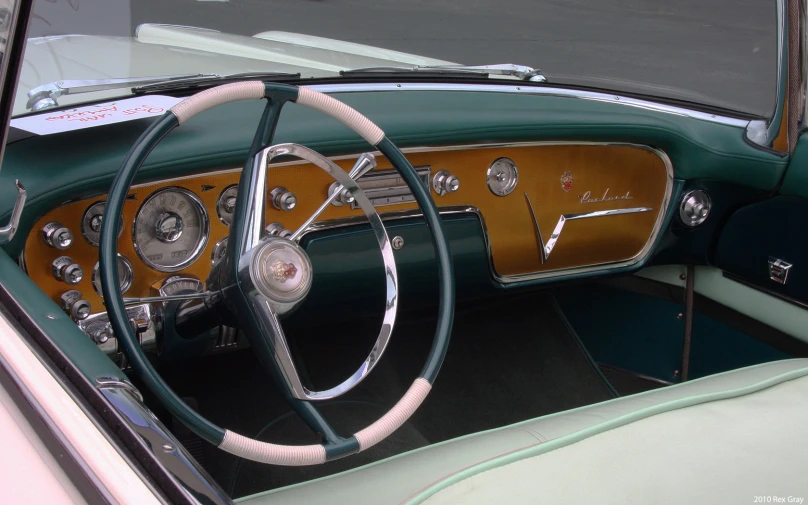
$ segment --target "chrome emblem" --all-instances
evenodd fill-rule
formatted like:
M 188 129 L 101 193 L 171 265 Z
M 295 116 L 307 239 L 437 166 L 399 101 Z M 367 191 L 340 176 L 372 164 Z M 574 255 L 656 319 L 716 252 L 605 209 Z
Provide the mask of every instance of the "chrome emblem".
M 571 190 L 574 179 L 571 171 L 566 171 L 562 176 L 560 180 L 562 188 L 566 193 Z
M 293 263 L 286 263 L 279 259 L 270 265 L 270 269 L 275 279 L 283 284 L 288 280 L 292 279 L 297 275 L 298 270 Z

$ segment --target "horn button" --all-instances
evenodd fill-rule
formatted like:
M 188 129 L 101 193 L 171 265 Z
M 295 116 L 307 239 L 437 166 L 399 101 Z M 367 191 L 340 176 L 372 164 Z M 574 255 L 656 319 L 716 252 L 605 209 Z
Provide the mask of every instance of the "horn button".
M 302 300 L 310 290 L 312 279 L 312 268 L 310 260 L 304 250 L 295 243 L 286 239 L 273 237 L 265 241 L 253 255 L 250 265 L 250 276 L 257 290 L 271 301 L 286 307 Z

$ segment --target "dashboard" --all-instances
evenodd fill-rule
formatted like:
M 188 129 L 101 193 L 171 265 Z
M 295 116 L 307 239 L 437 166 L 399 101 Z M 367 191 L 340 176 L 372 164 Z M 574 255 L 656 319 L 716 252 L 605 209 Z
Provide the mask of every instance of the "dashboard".
M 640 145 L 580 142 L 542 142 L 404 149 L 442 213 L 472 213 L 479 218 L 485 240 L 491 280 L 502 284 L 628 265 L 641 261 L 649 252 L 663 223 L 672 192 L 673 167 L 664 152 Z M 120 287 L 125 297 L 138 298 L 189 290 L 201 290 L 212 265 L 223 256 L 238 190 L 239 167 L 132 186 L 124 206 L 118 242 Z M 86 332 L 94 332 L 87 324 L 106 318 L 97 280 L 98 232 L 104 213 L 105 194 L 61 204 L 41 217 L 27 236 L 21 262 L 29 276 L 52 299 L 65 309 Z M 266 223 L 268 233 L 287 236 L 303 224 L 337 186 L 327 173 L 305 162 L 287 161 L 269 165 Z M 358 182 L 383 217 L 417 214 L 417 208 L 405 185 L 383 156 L 377 155 L 377 167 Z M 348 192 L 338 195 L 308 233 L 364 219 Z M 348 172 L 360 153 L 331 158 Z M 148 324 L 152 312 L 148 304 L 130 309 Z

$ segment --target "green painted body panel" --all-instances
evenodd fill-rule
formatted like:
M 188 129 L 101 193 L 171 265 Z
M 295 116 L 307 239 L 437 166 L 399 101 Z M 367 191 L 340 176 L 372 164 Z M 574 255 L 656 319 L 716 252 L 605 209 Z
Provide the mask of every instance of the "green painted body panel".
M 741 128 L 619 104 L 572 98 L 519 94 L 472 92 L 409 91 L 341 93 L 336 96 L 375 121 L 399 147 L 450 145 L 454 144 L 554 140 L 611 141 L 645 144 L 664 150 L 671 158 L 677 178 L 727 181 L 767 190 L 777 187 L 789 159 L 756 148 L 745 142 Z M 22 140 L 8 145 L 0 176 L 0 220 L 8 219 L 14 199 L 13 179 L 19 178 L 30 192 L 19 235 L 5 248 L 13 256 L 19 255 L 28 229 L 36 219 L 58 204 L 68 200 L 106 192 L 126 153 L 152 120 L 142 120 Z M 200 114 L 169 135 L 151 154 L 134 182 L 152 181 L 192 173 L 243 166 L 263 107 L 262 100 L 228 104 Z M 275 142 L 298 142 L 328 155 L 374 149 L 336 120 L 291 103 L 283 110 Z
M 808 198 L 808 132 L 799 137 L 797 145 L 792 155 L 791 160 L 784 178 L 783 183 L 780 189 L 780 193 L 786 195 Z
M 25 312 L 33 318 L 42 331 L 53 339 L 67 359 L 72 363 L 94 384 L 97 377 L 110 376 L 126 379 L 125 375 L 76 325 L 19 267 L 4 251 L 0 251 L 0 282 Z

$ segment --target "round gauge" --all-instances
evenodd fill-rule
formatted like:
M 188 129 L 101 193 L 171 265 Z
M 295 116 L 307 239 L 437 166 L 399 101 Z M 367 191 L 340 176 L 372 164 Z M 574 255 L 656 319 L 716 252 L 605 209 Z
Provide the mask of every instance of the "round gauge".
M 492 193 L 498 196 L 505 196 L 511 193 L 516 187 L 518 180 L 518 172 L 515 163 L 509 158 L 503 157 L 495 160 L 488 169 L 486 174 L 487 184 Z
M 100 240 L 100 232 L 105 206 L 105 201 L 98 201 L 89 206 L 85 211 L 82 217 L 81 228 L 83 237 L 92 245 L 98 247 Z M 119 218 L 119 228 L 118 235 L 120 238 L 123 228 L 123 219 L 121 215 Z
M 121 294 L 124 294 L 131 286 L 133 279 L 133 268 L 131 262 L 125 257 L 119 254 L 117 255 L 117 267 Z M 97 262 L 94 267 L 92 273 L 92 285 L 97 294 L 102 296 L 101 281 L 99 270 L 99 263 Z
M 238 191 L 238 185 L 231 185 L 224 189 L 220 195 L 217 204 L 217 213 L 220 220 L 228 226 L 231 224 L 232 219 L 235 208 Z
M 177 275 L 168 278 L 163 281 L 162 285 L 159 289 L 159 296 L 169 296 L 191 292 L 200 292 L 204 291 L 204 284 L 200 280 L 190 277 L 185 277 Z
M 214 266 L 225 256 L 228 239 L 229 238 L 225 237 L 215 244 L 211 256 L 211 262 L 213 266 Z
M 203 250 L 208 240 L 209 224 L 207 213 L 200 199 L 190 191 L 181 188 L 172 187 L 158 190 L 146 199 L 139 209 L 134 222 L 133 233 L 135 250 L 144 263 L 159 271 L 170 272 L 181 270 L 195 261 Z

